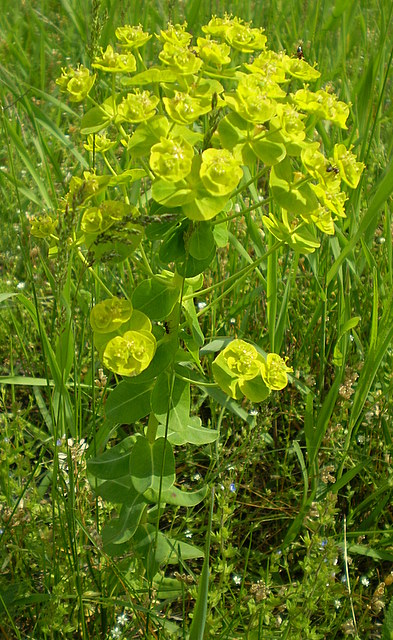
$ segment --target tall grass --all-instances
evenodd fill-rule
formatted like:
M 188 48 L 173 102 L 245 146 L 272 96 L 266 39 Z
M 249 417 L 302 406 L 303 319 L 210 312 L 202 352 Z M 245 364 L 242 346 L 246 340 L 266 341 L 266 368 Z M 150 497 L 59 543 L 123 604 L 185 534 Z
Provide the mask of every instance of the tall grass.
M 2 140 L 0 151 L 1 280 L 0 551 L 0 633 L 5 638 L 63 638 L 202 637 L 227 638 L 389 638 L 393 627 L 383 608 L 391 601 L 393 580 L 392 483 L 393 350 L 391 193 L 393 189 L 392 140 L 392 4 L 388 2 L 248 2 L 164 2 L 139 3 L 75 0 L 25 2 L 12 7 L 0 0 L 0 84 Z M 159 590 L 141 582 L 127 553 L 114 560 L 102 550 L 100 531 L 113 510 L 90 490 L 85 456 L 101 449 L 112 435 L 120 441 L 131 434 L 121 425 L 112 433 L 102 420 L 105 379 L 98 379 L 96 358 L 86 320 L 92 304 L 106 291 L 118 294 L 134 285 L 132 266 L 106 267 L 95 273 L 72 257 L 65 242 L 72 219 L 64 219 L 62 252 L 56 258 L 29 235 L 28 217 L 43 210 L 56 214 L 71 177 L 89 166 L 78 127 L 82 111 L 64 103 L 54 84 L 64 65 L 90 62 L 95 51 L 113 41 L 115 27 L 129 22 L 153 31 L 186 19 L 193 34 L 214 14 L 223 15 L 225 10 L 265 28 L 270 48 L 295 54 L 300 42 L 307 60 L 318 63 L 321 87 L 331 83 L 341 99 L 351 102 L 351 124 L 347 132 L 319 131 L 327 152 L 338 142 L 350 143 L 367 166 L 360 186 L 347 201 L 347 216 L 316 253 L 303 256 L 268 241 L 271 251 L 245 285 L 235 275 L 266 251 L 260 214 L 233 225 L 227 246 L 218 258 L 211 275 L 234 277 L 229 296 L 207 295 L 208 311 L 199 316 L 203 332 L 211 340 L 226 336 L 251 337 L 264 349 L 286 354 L 294 371 L 291 387 L 259 408 L 246 404 L 234 413 L 221 411 L 214 390 L 206 387 L 193 401 L 203 423 L 221 431 L 218 446 L 178 450 L 182 482 L 192 487 L 201 476 L 215 490 L 210 517 L 206 505 L 193 510 L 179 509 L 174 520 L 165 524 L 201 545 L 210 540 L 210 579 L 207 565 L 195 562 Z M 257 201 L 258 193 L 250 188 L 250 205 Z

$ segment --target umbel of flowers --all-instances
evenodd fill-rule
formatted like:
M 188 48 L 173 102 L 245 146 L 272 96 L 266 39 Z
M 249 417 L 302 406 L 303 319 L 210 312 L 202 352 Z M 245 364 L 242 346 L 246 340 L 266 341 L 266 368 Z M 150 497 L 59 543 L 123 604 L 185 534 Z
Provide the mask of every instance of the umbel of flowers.
M 315 127 L 322 119 L 345 130 L 350 108 L 327 89 L 312 89 L 321 74 L 303 59 L 267 49 L 264 30 L 253 28 L 237 17 L 212 18 L 194 44 L 185 24 L 170 25 L 157 36 L 161 46 L 157 62 L 147 68 L 139 50 L 153 37 L 140 27 L 126 26 L 117 28 L 118 50 L 109 45 L 93 63 L 94 74 L 84 67 L 64 69 L 57 83 L 73 102 L 87 101 L 91 106 L 82 117 L 81 130 L 87 137 L 86 149 L 91 152 L 95 163 L 92 171 L 72 180 L 67 205 L 78 203 L 81 212 L 77 243 L 86 245 L 97 259 L 110 254 L 120 260 L 129 256 L 149 234 L 149 221 L 144 218 L 144 227 L 137 223 L 143 212 L 129 204 L 129 189 L 138 181 L 152 202 L 155 215 L 171 216 L 172 222 L 163 229 L 159 254 L 165 267 L 170 266 L 183 276 L 194 276 L 208 267 L 220 240 L 213 222 L 217 215 L 225 226 L 225 215 L 232 214 L 233 196 L 243 188 L 245 166 L 253 174 L 266 170 L 275 212 L 266 210 L 260 219 L 275 237 L 301 252 L 312 252 L 320 245 L 319 232 L 334 234 L 334 219 L 345 217 L 346 193 L 342 185 L 355 188 L 359 181 L 363 166 L 345 144 L 336 144 L 330 157 L 326 156 L 321 142 L 315 139 Z M 243 394 L 256 402 L 267 394 L 258 385 L 265 389 L 283 388 L 268 384 L 267 368 L 278 360 L 261 361 L 262 356 L 251 358 L 252 346 L 238 342 L 230 347 L 231 357 L 219 355 L 213 368 L 216 382 L 234 399 Z M 111 336 L 101 354 L 107 367 L 120 374 L 135 376 L 147 366 L 155 352 L 152 340 L 124 326 L 121 336 Z M 93 97 L 93 85 L 105 74 L 111 74 L 111 96 L 98 104 Z M 257 376 L 241 373 L 234 377 L 233 357 L 243 363 L 247 352 L 258 372 Z M 53 229 L 46 216 L 32 225 L 37 236 Z M 130 353 L 140 348 L 145 354 L 137 367 Z M 92 321 L 97 343 L 98 330 L 93 320 L 98 311 L 93 310 Z M 118 243 L 109 242 L 111 226 Z M 153 335 L 146 323 L 141 331 Z M 284 382 L 286 366 L 280 366 Z
M 96 490 L 103 498 L 120 505 L 120 515 L 104 527 L 102 535 L 107 552 L 118 556 L 133 540 L 135 555 L 141 558 L 148 578 L 154 578 L 161 565 L 204 555 L 201 551 L 182 540 L 170 541 L 156 528 L 157 516 L 164 504 L 191 507 L 204 499 L 206 488 L 190 493 L 177 489 L 173 446 L 188 444 L 203 445 L 213 442 L 219 433 L 203 426 L 199 417 L 191 415 L 191 382 L 207 392 L 216 384 L 215 397 L 233 409 L 238 401 L 260 402 L 286 386 L 291 369 L 277 353 L 266 353 L 246 339 L 219 339 L 206 346 L 194 300 L 203 297 L 204 276 L 217 254 L 217 248 L 226 247 L 231 220 L 261 207 L 260 221 L 275 238 L 299 252 L 312 253 L 320 244 L 321 234 L 334 234 L 335 220 L 345 217 L 346 189 L 357 187 L 363 166 L 344 142 L 326 150 L 317 132 L 327 125 L 345 131 L 349 109 L 331 90 L 318 86 L 320 73 L 303 59 L 268 49 L 265 32 L 228 15 L 212 18 L 195 42 L 184 24 L 170 25 L 156 36 L 160 47 L 157 60 L 148 65 L 141 52 L 153 37 L 138 26 L 123 26 L 116 29 L 117 46 L 108 45 L 92 63 L 93 72 L 84 67 L 64 69 L 57 85 L 73 104 L 85 103 L 80 127 L 91 168 L 80 176 L 72 176 L 60 215 L 68 215 L 75 224 L 67 243 L 90 269 L 98 263 L 133 261 L 136 285 L 124 298 L 110 296 L 94 305 L 90 318 L 95 344 L 105 368 L 124 378 L 108 395 L 101 443 L 105 442 L 114 424 L 137 424 L 135 434 L 90 460 L 87 468 L 97 479 Z M 50 241 L 52 255 L 57 251 L 57 220 L 46 212 L 32 220 L 32 234 Z M 212 367 L 214 382 L 207 376 L 203 357 L 209 349 L 216 354 Z M 243 196 L 254 197 L 262 183 L 264 199 L 247 210 Z M 264 260 L 263 256 L 244 271 L 243 278 Z
M 90 320 L 94 333 L 95 344 L 100 352 L 105 366 L 109 369 L 121 375 L 133 377 L 138 375 L 148 367 L 154 356 L 156 349 L 156 340 L 152 332 L 152 324 L 148 317 L 140 311 L 134 311 L 130 302 L 124 299 L 114 297 L 103 301 L 94 306 L 91 312 Z

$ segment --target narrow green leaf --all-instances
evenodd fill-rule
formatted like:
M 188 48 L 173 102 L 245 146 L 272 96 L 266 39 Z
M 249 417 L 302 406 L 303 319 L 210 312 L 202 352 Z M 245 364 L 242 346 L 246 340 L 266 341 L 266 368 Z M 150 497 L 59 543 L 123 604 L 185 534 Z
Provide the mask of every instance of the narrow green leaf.
M 392 161 L 386 172 L 384 177 L 379 184 L 376 192 L 356 232 L 348 242 L 330 269 L 327 275 L 327 285 L 331 282 L 336 275 L 341 265 L 366 232 L 370 225 L 378 219 L 378 215 L 382 207 L 389 197 L 393 189 L 393 163 Z
M 76 429 L 74 411 L 70 396 L 68 392 L 63 372 L 59 367 L 56 357 L 42 323 L 39 318 L 38 313 L 34 305 L 26 296 L 19 294 L 18 298 L 32 319 L 41 336 L 43 350 L 54 381 L 54 392 L 53 401 L 54 415 L 59 421 L 60 432 L 69 431 L 73 437 L 76 437 Z
M 214 494 L 214 490 L 212 490 L 210 511 L 208 527 L 206 539 L 205 552 L 205 557 L 199 583 L 197 599 L 194 608 L 192 622 L 190 627 L 189 640 L 203 640 L 206 623 L 208 606 L 209 578 L 210 542 L 213 516 Z
M 393 640 L 393 597 L 390 602 L 384 618 L 382 629 L 382 640 Z
M 378 273 L 376 267 L 373 270 L 373 301 L 372 316 L 370 336 L 369 345 L 370 350 L 374 349 L 376 344 L 378 332 L 378 319 L 379 305 L 378 282 Z

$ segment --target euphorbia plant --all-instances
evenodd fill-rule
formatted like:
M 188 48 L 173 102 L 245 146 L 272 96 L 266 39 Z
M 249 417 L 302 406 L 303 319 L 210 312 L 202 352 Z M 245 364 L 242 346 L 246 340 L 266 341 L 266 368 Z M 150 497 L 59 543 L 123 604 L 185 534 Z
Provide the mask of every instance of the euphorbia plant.
M 235 217 L 250 216 L 256 206 L 245 208 L 243 197 L 264 177 L 266 189 L 262 220 L 266 232 L 298 252 L 311 253 L 319 247 L 321 233 L 334 234 L 334 219 L 345 217 L 346 195 L 341 183 L 356 188 L 363 166 L 345 144 L 337 144 L 329 158 L 315 128 L 324 120 L 345 130 L 349 108 L 328 89 L 311 89 L 321 74 L 303 59 L 268 50 L 263 29 L 255 29 L 238 18 L 214 18 L 202 29 L 205 34 L 193 43 L 186 24 L 169 26 L 157 36 L 162 48 L 152 65 L 141 55 L 141 48 L 152 37 L 139 27 L 126 26 L 116 29 L 117 49 L 109 45 L 93 63 L 94 74 L 83 67 L 64 70 L 57 83 L 73 102 L 87 103 L 80 127 L 91 162 L 91 170 L 73 178 L 63 207 L 74 209 L 78 223 L 70 242 L 83 261 L 93 269 L 98 262 L 134 260 L 138 285 L 123 298 L 107 297 L 93 307 L 90 318 L 96 347 L 104 367 L 115 374 L 116 382 L 105 405 L 106 433 L 113 424 L 143 424 L 134 434 L 89 461 L 89 471 L 97 478 L 96 491 L 104 498 L 120 506 L 120 514 L 103 528 L 104 547 L 110 553 L 117 555 L 130 546 L 143 562 L 148 579 L 156 578 L 161 565 L 200 556 L 202 552 L 184 541 L 170 539 L 159 530 L 159 516 L 165 505 L 194 506 L 205 498 L 206 488 L 190 493 L 176 487 L 174 446 L 190 443 L 201 445 L 215 441 L 219 433 L 203 426 L 199 417 L 190 415 L 190 385 L 207 390 L 211 384 L 222 391 L 214 397 L 233 403 L 246 399 L 257 404 L 286 386 L 291 368 L 278 353 L 265 353 L 248 339 L 223 339 L 206 346 L 193 300 L 204 297 L 204 277 L 218 249 L 228 243 L 228 228 Z M 33 222 L 32 233 L 50 238 L 56 252 L 55 222 L 46 215 Z M 206 375 L 200 354 L 221 350 L 212 364 L 213 380 Z M 266 258 L 266 253 L 236 275 L 237 282 L 247 278 Z M 109 93 L 100 103 L 93 97 L 96 84 Z M 218 281 L 209 288 L 210 293 L 224 284 Z M 231 279 L 224 283 L 227 291 L 234 285 Z

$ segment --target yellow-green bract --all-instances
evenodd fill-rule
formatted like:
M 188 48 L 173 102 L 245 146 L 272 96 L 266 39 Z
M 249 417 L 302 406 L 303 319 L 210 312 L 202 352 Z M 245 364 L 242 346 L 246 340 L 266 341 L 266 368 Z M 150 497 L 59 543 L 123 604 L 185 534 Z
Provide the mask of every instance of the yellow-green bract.
M 253 402 L 261 402 L 267 397 L 271 390 L 282 390 L 288 383 L 287 373 L 292 371 L 278 354 L 267 354 L 266 360 L 252 344 L 240 339 L 235 339 L 217 356 L 212 365 L 213 373 L 215 380 L 222 390 L 230 396 L 236 399 L 241 399 L 243 395 Z

